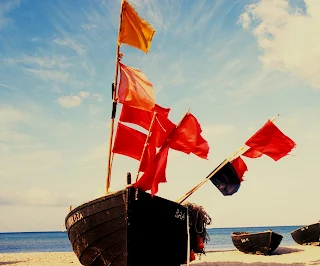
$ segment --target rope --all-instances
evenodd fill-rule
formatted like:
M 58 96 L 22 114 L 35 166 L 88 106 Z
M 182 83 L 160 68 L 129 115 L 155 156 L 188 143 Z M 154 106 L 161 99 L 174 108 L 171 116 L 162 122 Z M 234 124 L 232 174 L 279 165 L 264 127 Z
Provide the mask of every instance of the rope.
M 190 264 L 190 238 L 189 223 L 189 210 L 187 207 L 187 266 L 191 265 Z

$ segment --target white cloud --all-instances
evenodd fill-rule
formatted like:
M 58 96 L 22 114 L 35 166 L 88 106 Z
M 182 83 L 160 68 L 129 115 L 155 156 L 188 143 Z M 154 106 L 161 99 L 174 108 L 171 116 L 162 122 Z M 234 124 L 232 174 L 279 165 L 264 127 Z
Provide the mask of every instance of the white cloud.
M 275 70 L 279 70 L 287 73 L 291 73 L 306 81 L 311 86 L 320 90 L 320 36 L 320 1 L 316 0 L 304 0 L 306 7 L 305 14 L 301 9 L 290 7 L 288 0 L 261 0 L 257 3 L 246 6 L 246 10 L 239 18 L 239 23 L 247 30 L 251 25 L 255 37 L 262 52 L 260 59 L 264 66 Z M 257 20 L 257 24 L 252 23 Z
M 86 51 L 85 47 L 82 45 L 69 38 L 65 38 L 67 39 L 54 39 L 53 42 L 54 43 L 62 46 L 66 46 L 73 50 L 79 55 L 84 55 Z
M 17 59 L 11 58 L 7 60 L 10 63 L 18 63 L 29 66 L 43 67 L 48 68 L 54 68 L 56 67 L 60 69 L 64 69 L 69 67 L 72 65 L 68 63 L 67 62 L 67 58 L 63 56 L 52 55 L 48 56 L 32 56 L 26 55 L 19 59 Z
M 85 91 L 81 91 L 80 93 L 79 91 L 79 97 L 84 98 L 86 98 L 90 96 L 90 93 Z
M 82 98 L 80 96 L 76 95 L 71 95 L 69 96 L 63 96 L 58 98 L 57 101 L 61 106 L 67 108 L 71 108 L 76 107 L 80 105 L 82 101 Z
M 62 96 L 57 99 L 57 102 L 63 107 L 67 108 L 71 108 L 79 106 L 82 103 L 83 99 L 88 98 L 94 99 L 100 102 L 103 100 L 102 95 L 95 93 L 91 96 L 91 95 L 89 92 L 85 91 L 81 91 L 76 95 Z
M 25 70 L 26 71 L 33 74 L 39 78 L 45 80 L 49 80 L 59 82 L 68 82 L 70 81 L 68 73 L 62 71 L 50 70 L 32 69 L 24 68 Z

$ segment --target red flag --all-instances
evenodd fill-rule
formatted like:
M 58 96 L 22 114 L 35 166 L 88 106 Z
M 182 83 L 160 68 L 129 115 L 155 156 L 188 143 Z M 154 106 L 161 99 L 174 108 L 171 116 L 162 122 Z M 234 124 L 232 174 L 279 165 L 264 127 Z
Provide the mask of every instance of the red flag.
M 126 126 L 120 123 L 118 123 L 118 125 L 114 143 L 113 148 L 113 153 L 121 154 L 135 159 L 140 161 L 143 149 L 146 139 L 147 136 L 143 133 L 141 132 Z
M 268 120 L 266 124 L 251 137 L 245 144 L 250 147 L 270 157 L 276 161 L 287 155 L 296 145 L 295 142 L 285 135 L 269 120 Z
M 168 138 L 171 133 L 176 127 L 176 125 L 167 118 L 161 115 L 156 115 L 155 120 L 153 124 L 152 130 L 150 138 L 150 143 L 157 147 L 161 147 L 165 142 Z
M 119 62 L 120 70 L 120 80 L 119 84 L 118 91 L 117 101 L 123 104 L 123 105 L 127 105 L 146 110 L 152 110 L 155 105 L 155 95 L 154 91 L 153 86 L 148 80 L 144 73 L 138 69 L 127 66 Z
M 143 158 L 142 158 L 139 170 L 139 172 L 145 172 L 148 167 L 152 162 L 156 154 L 156 150 L 155 146 L 151 145 L 152 144 L 147 144 L 147 145 L 144 152 Z
M 163 145 L 157 154 L 152 162 L 141 177 L 137 182 L 133 184 L 134 187 L 139 188 L 145 191 L 147 190 L 151 190 L 151 192 L 152 196 L 156 194 L 158 191 L 158 187 L 159 183 L 163 183 L 166 182 L 166 170 L 169 147 L 168 145 Z
M 244 173 L 248 170 L 246 165 L 245 163 L 240 156 L 231 161 L 231 163 L 237 173 L 238 177 L 241 183 L 243 181 L 243 177 Z
M 181 123 L 174 132 L 170 139 L 170 148 L 189 154 L 192 153 L 202 158 L 207 159 L 208 154 L 209 150 L 209 146 L 207 142 L 201 135 L 202 130 L 200 125 L 195 117 L 189 112 L 184 118 Z
M 169 113 L 170 109 L 171 108 L 164 108 L 156 104 L 155 104 L 154 108 L 150 111 L 139 109 L 131 106 L 125 105 L 122 106 L 122 108 L 119 120 L 123 122 L 132 123 L 138 125 L 147 130 L 149 130 L 150 125 L 153 117 L 154 112 L 161 115 L 162 116 L 167 117 Z
M 250 148 L 242 154 L 244 156 L 250 158 L 258 158 L 262 156 L 264 154 L 252 148 Z

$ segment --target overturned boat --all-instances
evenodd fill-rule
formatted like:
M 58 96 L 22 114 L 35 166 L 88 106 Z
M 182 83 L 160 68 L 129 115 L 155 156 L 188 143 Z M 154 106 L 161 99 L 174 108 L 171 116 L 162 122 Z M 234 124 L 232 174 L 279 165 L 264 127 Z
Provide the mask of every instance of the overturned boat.
M 271 255 L 275 249 L 279 246 L 282 240 L 283 236 L 270 230 L 267 231 L 254 233 L 244 232 L 233 232 L 231 235 L 232 241 L 235 247 L 241 252 L 254 254 L 261 255 Z
M 294 240 L 297 244 L 303 245 L 307 245 L 320 246 L 320 220 L 319 222 L 305 226 L 299 228 L 291 232 L 291 235 Z

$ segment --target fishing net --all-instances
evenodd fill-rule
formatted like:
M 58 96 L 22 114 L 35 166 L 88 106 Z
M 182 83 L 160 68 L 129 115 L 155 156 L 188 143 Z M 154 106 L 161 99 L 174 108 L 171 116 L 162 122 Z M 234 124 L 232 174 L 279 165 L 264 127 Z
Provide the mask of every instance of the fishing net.
M 192 250 L 196 253 L 201 253 L 205 254 L 204 246 L 199 245 L 199 241 L 201 237 L 203 243 L 207 243 L 210 241 L 210 237 L 208 233 L 207 234 L 206 226 L 211 224 L 211 218 L 204 209 L 203 207 L 192 203 L 185 203 L 187 204 L 183 204 L 188 208 L 189 213 L 189 217 L 190 239 L 190 245 Z

